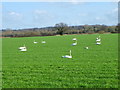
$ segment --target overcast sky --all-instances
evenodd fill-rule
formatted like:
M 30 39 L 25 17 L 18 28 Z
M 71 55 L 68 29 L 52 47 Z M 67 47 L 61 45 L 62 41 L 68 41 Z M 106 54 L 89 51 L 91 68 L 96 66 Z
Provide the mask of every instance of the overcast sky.
M 2 5 L 2 27 L 0 25 L 0 28 L 8 28 L 14 29 L 27 28 L 34 28 L 39 27 L 37 28 L 44 27 L 53 26 L 57 23 L 63 22 L 71 26 L 72 25 L 80 25 L 89 24 L 91 25 L 96 24 L 115 25 L 118 23 L 118 3 L 116 2 L 3 2 Z

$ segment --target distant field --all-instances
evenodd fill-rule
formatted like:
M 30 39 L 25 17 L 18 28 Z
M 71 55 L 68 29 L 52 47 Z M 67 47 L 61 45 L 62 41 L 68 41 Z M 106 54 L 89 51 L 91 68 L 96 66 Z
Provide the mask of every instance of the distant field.
M 118 74 L 117 76 L 118 68 L 118 36 L 117 34 L 90 34 L 88 35 L 71 35 L 59 36 L 37 37 L 13 38 L 3 38 L 3 44 L 2 42 L 3 48 L 2 56 L 3 66 L 3 81 L 2 79 L 3 84 L 3 88 L 118 88 Z M 72 59 L 62 58 L 60 56 L 69 54 L 69 50 L 72 50 L 72 54 L 73 58 Z M 27 47 L 28 51 L 26 52 L 20 52 L 17 48 L 24 45 L 24 43 Z M 96 45 L 95 43 L 96 37 L 97 37 L 100 35 L 102 40 L 102 44 L 100 45 Z M 78 40 L 78 44 L 77 46 L 73 46 L 71 45 L 73 41 L 72 40 L 75 36 Z M 44 44 L 41 44 L 42 39 L 43 40 L 44 40 L 48 43 Z M 35 40 L 40 43 L 35 44 L 32 42 Z M 90 49 L 85 49 L 86 46 L 90 47 L 88 48 Z

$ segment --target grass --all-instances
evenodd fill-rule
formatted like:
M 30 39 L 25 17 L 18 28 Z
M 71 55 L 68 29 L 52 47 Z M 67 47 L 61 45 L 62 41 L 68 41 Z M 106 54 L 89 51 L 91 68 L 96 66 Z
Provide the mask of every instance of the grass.
M 3 68 L 3 76 L 2 80 L 3 84 L 3 88 L 118 88 L 118 73 L 117 75 L 118 69 L 118 35 L 116 34 L 100 34 L 102 40 L 102 44 L 100 45 L 96 45 L 95 43 L 95 39 L 100 35 L 98 34 L 91 34 L 87 35 L 71 35 L 59 36 L 37 37 L 15 38 L 3 38 L 3 44 L 2 42 L 3 48 L 2 56 Z M 72 50 L 72 54 L 73 58 L 72 59 L 62 58 L 60 56 L 69 54 L 69 50 Z M 27 47 L 28 51 L 26 52 L 20 52 L 17 48 L 24 45 L 24 43 Z M 76 46 L 71 46 L 72 42 L 72 38 L 74 38 L 75 36 L 78 40 L 78 45 Z M 41 44 L 42 39 L 43 40 L 44 40 L 48 43 L 44 44 Z M 38 42 L 40 43 L 34 44 L 33 42 L 34 40 Z M 88 48 L 90 49 L 85 49 L 86 46 L 90 47 Z

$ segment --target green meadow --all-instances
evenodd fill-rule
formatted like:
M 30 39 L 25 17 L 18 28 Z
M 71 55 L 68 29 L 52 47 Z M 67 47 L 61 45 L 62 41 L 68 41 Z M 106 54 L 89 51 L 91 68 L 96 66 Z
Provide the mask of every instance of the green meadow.
M 32 37 L 10 38 L 3 38 L 2 41 L 2 87 L 5 88 L 118 88 L 118 38 L 118 34 L 87 34 L 81 35 L 83 34 L 79 35 L 70 35 L 56 36 L 36 37 Z M 24 45 L 24 43 L 27 48 L 27 52 L 22 52 L 18 49 L 19 47 Z M 96 38 L 101 35 L 101 45 L 96 45 Z M 65 55 L 69 55 L 69 54 L 70 49 L 72 52 L 72 57 L 74 58 L 63 58 L 61 57 Z M 77 42 L 78 42 L 77 46 L 72 46 L 73 41 L 72 40 L 74 37 L 77 38 Z M 43 39 L 47 42 L 44 44 L 40 43 Z M 34 40 L 38 42 L 37 44 L 32 43 Z M 85 47 L 89 47 L 89 49 L 85 49 Z

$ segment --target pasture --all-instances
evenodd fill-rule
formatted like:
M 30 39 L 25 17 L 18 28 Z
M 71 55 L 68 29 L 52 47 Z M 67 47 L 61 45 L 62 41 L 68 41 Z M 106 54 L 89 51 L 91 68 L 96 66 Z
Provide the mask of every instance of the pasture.
M 118 38 L 118 34 L 92 34 L 86 35 L 88 34 L 84 35 L 70 35 L 58 36 L 36 37 L 12 38 L 3 38 L 2 41 L 2 50 L 3 48 L 2 55 L 2 72 L 3 70 L 2 76 L 3 74 L 2 80 L 3 88 L 118 88 Z M 27 52 L 22 52 L 18 50 L 18 47 L 22 46 L 25 44 L 27 48 Z M 70 51 L 71 49 L 73 58 L 69 59 L 70 58 L 62 58 L 61 56 L 69 54 L 69 49 Z M 76 37 L 78 42 L 77 46 L 72 46 L 72 40 L 75 36 Z M 100 35 L 101 37 L 101 45 L 96 45 L 96 38 Z M 43 40 L 47 41 L 44 45 L 40 42 Z M 39 43 L 34 44 L 33 42 L 34 40 L 38 42 Z M 85 47 L 89 47 L 89 49 L 85 49 Z

